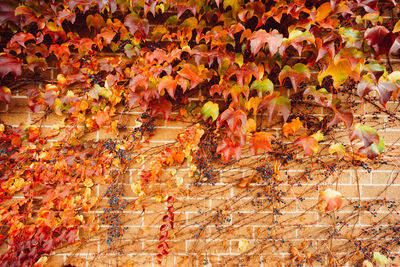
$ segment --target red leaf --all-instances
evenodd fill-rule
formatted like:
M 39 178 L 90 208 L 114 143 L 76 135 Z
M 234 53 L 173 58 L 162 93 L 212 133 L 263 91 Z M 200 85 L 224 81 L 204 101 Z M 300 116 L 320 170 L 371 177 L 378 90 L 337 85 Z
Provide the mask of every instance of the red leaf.
M 373 47 L 377 55 L 386 54 L 388 54 L 395 40 L 395 34 L 394 34 L 385 27 L 383 26 L 376 26 L 372 28 L 368 28 L 365 32 L 364 37 L 367 41 L 368 45 Z
M 226 163 L 229 162 L 233 155 L 237 161 L 238 160 L 239 160 L 241 156 L 241 147 L 240 145 L 236 143 L 234 144 L 229 138 L 225 138 L 224 140 L 220 142 L 217 148 L 217 153 L 222 153 L 224 157 L 224 160 Z
M 125 19 L 124 24 L 128 27 L 131 34 L 135 35 L 135 34 L 138 30 L 144 39 L 148 34 L 149 30 L 149 24 L 147 20 L 145 19 L 142 20 L 136 17 L 132 14 L 128 14 Z
M 21 46 L 25 48 L 25 42 L 29 40 L 35 40 L 35 37 L 30 33 L 19 32 L 19 33 L 13 35 L 13 36 L 10 41 L 9 40 L 8 46 L 12 46 L 13 44 L 17 43 Z
M 221 114 L 217 120 L 217 127 L 219 128 L 225 121 L 232 132 L 235 132 L 236 129 L 239 128 L 239 130 L 244 127 L 245 127 L 247 121 L 247 117 L 243 110 L 239 110 L 235 111 L 232 107 L 230 107 Z
M 379 95 L 379 102 L 383 105 L 385 106 L 392 96 L 393 92 L 397 90 L 397 86 L 391 81 L 383 81 L 380 79 L 376 84 L 374 80 L 368 77 L 370 77 L 371 76 L 364 76 L 362 80 L 358 83 L 357 88 L 358 96 L 363 97 L 372 91 L 377 91 Z
M 275 139 L 272 135 L 265 132 L 255 132 L 253 136 L 250 139 L 249 144 L 250 142 L 250 147 L 253 153 L 256 154 L 259 148 L 263 149 L 269 152 L 272 152 L 273 150 L 270 143 L 271 140 L 275 140 Z
M 354 128 L 350 135 L 350 141 L 352 141 L 358 138 L 364 142 L 364 146 L 365 148 L 370 146 L 371 144 L 375 143 L 379 144 L 379 136 L 376 130 L 371 127 L 367 126 L 364 126 L 359 123 L 357 123 Z
M 16 23 L 17 23 L 17 20 L 15 16 L 15 6 L 14 8 L 11 4 L 4 1 L 5 2 L 0 2 L 0 25 L 2 25 L 8 21 L 12 21 Z
M 98 39 L 103 38 L 103 39 L 106 44 L 110 44 L 114 37 L 116 33 L 111 29 L 113 28 L 107 27 L 103 27 L 101 30 L 101 31 L 97 36 Z
M 169 221 L 169 216 L 168 215 L 164 215 L 163 218 L 163 222 L 165 222 Z
M 165 99 L 165 98 L 161 98 L 157 100 L 152 100 L 148 105 L 151 110 L 151 116 L 156 116 L 157 114 L 162 113 L 165 120 L 167 120 L 171 117 L 170 116 L 172 108 L 171 102 Z
M 278 94 L 272 94 L 274 95 L 270 95 L 263 98 L 260 103 L 258 109 L 261 110 L 265 108 L 267 109 L 267 118 L 268 122 L 271 122 L 278 112 L 279 110 L 283 116 L 285 123 L 290 113 L 291 104 L 290 106 L 290 101 L 287 97 L 283 96 L 279 96 Z
M 168 226 L 164 224 L 160 227 L 160 231 L 164 231 L 168 229 Z
M 64 20 L 70 21 L 73 24 L 75 21 L 76 17 L 75 13 L 72 12 L 66 9 L 63 10 L 57 13 L 57 20 L 56 18 L 57 25 L 61 27 Z
M 11 101 L 11 91 L 8 87 L 2 86 L 0 86 L 0 101 L 2 101 L 6 103 L 7 104 L 9 104 Z
M 304 150 L 304 155 L 307 156 L 312 155 L 312 154 L 317 152 L 319 147 L 318 142 L 314 137 L 310 136 L 302 136 L 304 137 L 300 137 L 294 141 L 294 145 L 297 146 L 302 146 Z
M 195 87 L 199 84 L 204 81 L 206 77 L 201 73 L 200 74 L 199 68 L 192 64 L 187 63 L 189 64 L 185 64 L 183 68 L 178 72 L 181 77 L 186 79 L 190 81 L 190 87 L 191 89 Z
M 335 114 L 332 120 L 328 125 L 328 127 L 335 125 L 342 121 L 345 123 L 347 129 L 348 129 L 352 126 L 353 122 L 353 113 L 349 111 L 342 110 L 334 108 L 333 109 Z
M 231 76 L 236 75 L 237 81 L 240 87 L 242 87 L 246 84 L 249 84 L 253 75 L 258 81 L 259 77 L 259 73 L 257 65 L 253 62 L 244 64 L 240 67 L 239 68 L 236 64 L 231 67 L 226 75 L 226 76 L 228 80 Z
M 59 60 L 68 58 L 70 55 L 70 51 L 68 45 L 70 44 L 66 43 L 64 43 L 60 45 L 56 44 L 52 44 L 49 49 L 49 52 L 54 53 L 54 54 Z
M 285 78 L 289 78 L 292 84 L 294 90 L 297 91 L 297 87 L 305 78 L 310 79 L 310 71 L 307 66 L 301 63 L 298 63 L 293 66 L 293 68 L 287 65 L 282 69 L 279 75 L 279 81 L 282 86 Z
M 66 241 L 69 243 L 73 243 L 75 240 L 78 230 L 79 229 L 73 229 L 69 231 L 66 236 Z
M 271 55 L 273 56 L 278 50 L 278 49 L 281 45 L 283 40 L 283 35 L 278 32 L 277 30 L 273 30 L 272 32 L 268 33 L 264 30 L 258 30 L 257 32 L 253 33 L 253 35 L 249 38 L 250 42 L 251 51 L 253 55 L 257 54 L 259 50 L 263 47 L 265 43 L 268 43 L 268 47 Z
M 340 192 L 330 189 L 326 189 L 326 190 L 320 193 L 319 195 L 318 202 L 326 207 L 321 206 L 324 208 L 326 212 L 329 211 L 337 210 L 341 207 L 342 203 L 342 195 Z
M 20 76 L 22 73 L 22 68 L 21 70 L 22 64 L 19 59 L 13 56 L 5 54 L 6 53 L 0 53 L 0 75 L 2 78 L 9 73 L 13 73 L 16 76 Z

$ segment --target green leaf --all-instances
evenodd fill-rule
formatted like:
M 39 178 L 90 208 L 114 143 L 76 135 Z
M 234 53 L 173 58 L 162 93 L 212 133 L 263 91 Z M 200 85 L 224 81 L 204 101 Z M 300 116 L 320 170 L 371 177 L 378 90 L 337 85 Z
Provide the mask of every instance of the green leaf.
M 238 67 L 242 67 L 244 61 L 243 59 L 243 55 L 240 53 L 236 53 L 235 56 L 235 63 L 236 63 L 240 66 Z
M 218 117 L 219 115 L 219 107 L 217 103 L 213 103 L 212 101 L 208 101 L 202 108 L 201 110 L 201 114 L 204 120 L 209 119 L 207 118 L 212 117 L 214 122 Z
M 272 94 L 274 90 L 274 86 L 271 80 L 267 78 L 264 79 L 260 81 L 259 80 L 255 80 L 252 84 L 250 88 L 252 90 L 257 90 L 257 91 L 260 97 L 264 93 L 268 93 Z

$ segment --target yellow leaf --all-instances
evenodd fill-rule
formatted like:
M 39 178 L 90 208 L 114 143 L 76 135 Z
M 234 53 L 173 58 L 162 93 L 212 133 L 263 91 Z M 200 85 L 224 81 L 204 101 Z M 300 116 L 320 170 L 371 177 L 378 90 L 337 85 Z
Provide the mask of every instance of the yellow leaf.
M 36 267 L 40 267 L 45 266 L 48 260 L 48 257 L 44 256 L 43 256 L 32 266 Z
M 336 144 L 332 144 L 329 148 L 329 154 L 332 155 L 335 153 L 337 153 L 340 157 L 345 155 L 346 151 L 345 147 L 341 144 L 337 143 Z
M 252 108 L 253 110 L 253 114 L 256 115 L 259 104 L 260 104 L 261 100 L 259 97 L 251 97 L 246 104 L 246 107 L 249 112 Z
M 144 195 L 144 191 L 143 193 L 142 188 L 140 181 L 137 181 L 133 183 L 132 182 L 131 187 L 132 191 L 138 196 L 139 196 L 139 197 Z
M 93 183 L 92 179 L 88 178 L 86 178 L 84 182 L 84 186 L 87 187 L 92 187 L 94 183 Z
M 400 30 L 400 20 L 398 21 L 397 22 L 394 27 L 393 32 L 394 33 L 399 32 Z
M 324 136 L 321 132 L 320 129 L 318 132 L 313 134 L 314 135 L 310 135 L 313 137 L 319 142 L 323 140 Z
M 349 74 L 351 76 L 356 80 L 358 80 L 360 71 L 359 68 L 359 64 L 356 66 L 354 70 L 352 70 L 350 64 L 349 60 L 345 59 L 339 59 L 336 63 L 333 61 L 330 62 L 326 70 L 319 73 L 318 76 L 318 81 L 320 85 L 325 77 L 330 76 L 332 76 L 333 82 L 334 87 L 337 88 L 344 83 L 344 81 L 348 78 Z
M 246 126 L 245 128 L 246 132 L 255 132 L 256 130 L 256 123 L 254 119 L 250 118 L 247 121 Z
M 84 223 L 84 219 L 83 215 L 77 215 L 76 214 L 75 219 L 79 221 L 83 224 Z
M 249 243 L 246 239 L 240 239 L 239 242 L 239 248 L 242 253 L 246 251 Z

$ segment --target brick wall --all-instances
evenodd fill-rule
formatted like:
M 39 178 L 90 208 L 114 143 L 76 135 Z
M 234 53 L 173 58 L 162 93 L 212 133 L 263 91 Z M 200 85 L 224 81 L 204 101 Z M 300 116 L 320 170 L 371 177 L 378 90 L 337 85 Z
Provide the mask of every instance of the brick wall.
M 263 195 L 267 187 L 259 181 L 251 184 L 248 189 L 236 186 L 239 180 L 252 174 L 259 161 L 269 157 L 263 154 L 254 156 L 249 153 L 239 162 L 227 168 L 223 166 L 215 166 L 217 175 L 215 185 L 204 184 L 200 186 L 193 186 L 193 178 L 189 176 L 189 166 L 182 166 L 175 175 L 183 177 L 184 183 L 178 188 L 169 184 L 170 174 L 166 169 L 160 183 L 156 185 L 155 191 L 165 188 L 177 198 L 175 205 L 175 229 L 169 241 L 171 249 L 163 264 L 167 266 L 202 266 L 208 261 L 214 266 L 226 266 L 249 265 L 271 266 L 272 262 L 279 262 L 279 257 L 292 258 L 291 246 L 302 249 L 305 245 L 303 256 L 307 252 L 312 254 L 329 250 L 339 257 L 356 257 L 357 252 L 354 242 L 360 231 L 374 225 L 386 227 L 391 223 L 399 220 L 398 212 L 377 205 L 375 215 L 366 210 L 353 208 L 359 203 L 363 204 L 376 199 L 399 200 L 400 183 L 399 174 L 398 141 L 400 137 L 400 127 L 397 119 L 392 119 L 374 106 L 357 100 L 356 122 L 362 117 L 366 124 L 375 127 L 384 138 L 386 145 L 386 151 L 382 159 L 389 164 L 370 164 L 371 171 L 365 168 L 338 161 L 335 156 L 329 156 L 326 145 L 322 141 L 319 155 L 305 158 L 299 153 L 296 161 L 281 168 L 280 181 L 272 187 L 287 194 L 282 197 L 283 203 L 270 203 Z M 153 199 L 145 199 L 140 205 L 146 205 L 146 210 L 133 206 L 137 198 L 130 188 L 130 184 L 137 179 L 139 170 L 148 166 L 149 157 L 145 161 L 130 168 L 124 179 L 125 197 L 130 203 L 123 216 L 123 220 L 127 230 L 120 242 L 124 249 L 124 255 L 114 255 L 105 242 L 107 225 L 101 225 L 98 233 L 80 238 L 81 242 L 60 248 L 49 258 L 49 266 L 61 266 L 68 263 L 78 266 L 88 266 L 94 264 L 98 266 L 154 266 L 162 217 L 166 212 L 166 203 L 158 203 Z M 27 121 L 30 125 L 43 114 L 34 114 L 26 107 L 27 99 L 22 89 L 13 94 L 11 104 L 1 106 L 0 118 L 4 123 L 16 126 Z M 160 119 L 156 121 L 157 127 L 156 133 L 149 143 L 144 145 L 143 150 L 154 147 L 155 151 L 161 151 L 167 145 L 174 142 L 176 135 L 193 122 L 187 118 L 187 122 L 173 120 L 166 122 Z M 332 216 L 321 213 L 316 206 L 319 192 L 328 187 L 333 188 L 343 194 L 345 200 L 342 208 Z M 121 119 L 128 129 L 132 129 L 141 110 L 133 110 L 122 114 Z M 44 132 L 59 124 L 61 117 L 51 113 L 40 125 Z M 97 193 L 101 198 L 94 213 L 99 214 L 107 203 L 103 196 L 108 185 L 95 185 Z M 105 128 L 93 133 L 87 134 L 84 138 L 100 140 L 112 136 Z M 348 132 L 337 128 L 333 133 L 337 139 L 349 144 Z M 237 245 L 240 239 L 248 240 L 249 245 L 245 254 L 241 254 Z M 398 103 L 389 102 L 387 106 L 389 113 L 399 114 Z M 327 241 L 333 230 L 333 224 L 341 235 Z M 276 136 L 281 135 L 281 128 L 273 126 L 272 130 Z M 326 170 L 335 164 L 335 169 L 330 172 Z M 319 108 L 314 112 L 324 117 L 329 114 L 319 114 Z M 307 179 L 307 169 L 311 173 Z M 280 221 L 279 225 L 273 221 Z
M 194 186 L 189 167 L 185 164 L 177 170 L 177 176 L 183 177 L 183 184 L 179 187 L 171 185 L 169 170 L 165 171 L 160 183 L 153 188 L 155 192 L 165 187 L 175 198 L 175 229 L 169 238 L 170 252 L 163 261 L 163 266 L 212 266 L 239 266 L 272 266 L 289 264 L 295 253 L 294 246 L 299 252 L 299 257 L 322 254 L 324 263 L 328 255 L 335 254 L 342 262 L 362 256 L 356 244 L 358 240 L 381 243 L 381 237 L 375 239 L 373 234 L 361 235 L 361 230 L 379 227 L 386 229 L 400 218 L 398 209 L 378 204 L 369 209 L 357 207 L 378 199 L 400 201 L 399 154 L 400 122 L 387 114 L 400 115 L 399 102 L 389 101 L 386 112 L 366 101 L 362 101 L 352 94 L 343 94 L 344 101 L 355 101 L 356 122 L 361 121 L 377 129 L 385 141 L 386 147 L 382 160 L 389 164 L 369 163 L 370 171 L 367 167 L 355 166 L 328 154 L 329 140 L 337 140 L 349 145 L 348 131 L 338 127 L 320 146 L 319 155 L 304 158 L 296 152 L 297 160 L 280 168 L 280 179 L 272 186 L 275 190 L 285 192 L 281 202 L 270 202 L 264 195 L 267 187 L 259 181 L 250 184 L 249 188 L 241 188 L 236 185 L 243 178 L 250 177 L 259 162 L 270 159 L 267 154 L 253 156 L 248 149 L 241 161 L 229 167 L 215 165 L 216 181 L 215 185 L 204 184 L 200 186 Z M 80 236 L 80 242 L 59 248 L 49 259 L 48 266 L 60 266 L 68 264 L 79 266 L 156 266 L 156 259 L 159 231 L 167 206 L 166 202 L 158 203 L 153 199 L 145 198 L 138 207 L 133 207 L 137 198 L 130 188 L 131 183 L 137 179 L 139 171 L 148 166 L 152 157 L 147 157 L 145 161 L 131 166 L 123 180 L 125 197 L 130 203 L 123 216 L 123 222 L 127 229 L 120 241 L 124 251 L 123 255 L 116 255 L 105 242 L 108 225 L 101 225 L 98 232 L 89 236 Z M 0 118 L 4 123 L 16 126 L 22 123 L 34 124 L 44 113 L 33 114 L 27 107 L 26 86 L 14 88 L 11 104 L 7 105 L 0 103 Z M 157 128 L 156 133 L 148 144 L 144 144 L 138 154 L 151 148 L 159 152 L 175 141 L 176 135 L 194 122 L 193 118 L 175 121 L 176 111 L 171 121 L 166 122 L 160 119 L 156 121 Z M 326 215 L 317 209 L 318 193 L 328 187 L 341 192 L 344 198 L 344 203 L 340 211 Z M 126 124 L 128 131 L 133 129 L 136 118 L 142 113 L 138 108 L 122 114 L 118 113 L 114 119 L 121 115 L 122 124 Z M 99 215 L 107 204 L 104 195 L 107 185 L 96 184 L 94 188 L 100 198 L 97 208 L 91 212 Z M 51 113 L 40 123 L 43 133 L 60 124 L 61 117 Z M 99 140 L 114 136 L 105 128 L 83 136 L 88 140 L 92 139 Z M 270 126 L 265 123 L 261 126 L 278 137 L 283 135 L 278 124 Z M 310 107 L 303 102 L 294 108 L 293 114 L 299 114 Z M 240 252 L 238 244 L 242 238 L 250 242 L 245 253 Z M 58 69 L 53 68 L 41 76 L 53 81 Z M 332 115 L 323 113 L 321 108 L 315 107 L 312 113 L 323 117 Z M 399 59 L 391 59 L 395 70 L 400 69 Z M 330 238 L 335 227 L 340 235 Z M 266 121 L 258 114 L 257 121 Z M 193 97 L 190 101 L 197 102 L 199 98 Z M 394 246 L 393 252 L 400 252 Z M 142 212 L 141 205 L 147 208 Z M 314 82 L 317 71 L 313 75 Z M 63 138 L 61 133 L 57 138 Z M 286 143 L 290 140 L 283 138 Z

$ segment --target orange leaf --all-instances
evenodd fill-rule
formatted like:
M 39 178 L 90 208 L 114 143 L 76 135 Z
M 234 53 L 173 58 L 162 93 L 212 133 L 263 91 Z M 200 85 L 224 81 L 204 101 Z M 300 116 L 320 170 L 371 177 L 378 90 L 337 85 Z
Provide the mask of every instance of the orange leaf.
M 290 135 L 288 134 L 295 135 L 298 131 L 302 126 L 303 126 L 301 121 L 300 121 L 298 117 L 295 119 L 294 119 L 289 123 L 285 123 L 282 128 L 284 133 L 285 137 L 287 137 Z
M 317 152 L 319 148 L 318 142 L 314 137 L 310 136 L 302 136 L 304 137 L 300 137 L 294 141 L 294 145 L 297 146 L 302 146 L 304 150 L 304 155 L 307 156 L 312 155 L 312 154 Z
M 256 132 L 251 138 L 249 142 L 250 143 L 250 147 L 254 154 L 257 154 L 257 150 L 260 148 L 270 152 L 274 151 L 273 150 L 273 148 L 271 146 L 270 141 L 275 139 L 272 135 L 265 132 Z
M 320 193 L 319 195 L 318 202 L 324 206 L 320 206 L 325 209 L 326 213 L 328 211 L 337 210 L 341 207 L 342 203 L 342 195 L 340 192 L 330 189 L 326 189 L 326 190 Z
M 175 151 L 177 152 L 173 153 L 173 157 L 174 161 L 180 164 L 182 164 L 185 159 L 185 153 L 181 151 Z

